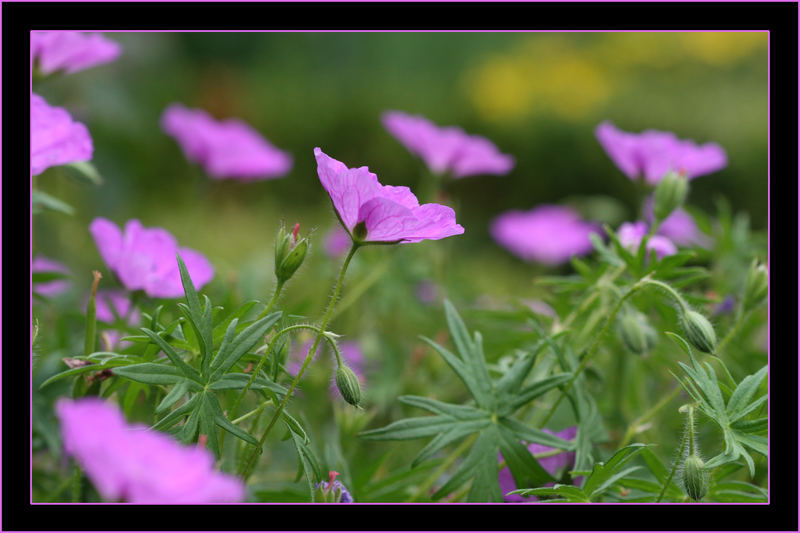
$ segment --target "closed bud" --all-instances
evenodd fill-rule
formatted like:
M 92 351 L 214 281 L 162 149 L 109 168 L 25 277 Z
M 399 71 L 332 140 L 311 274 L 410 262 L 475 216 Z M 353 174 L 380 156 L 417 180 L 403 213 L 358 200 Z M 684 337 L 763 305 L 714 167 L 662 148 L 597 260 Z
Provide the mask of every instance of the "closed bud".
M 699 350 L 712 354 L 716 344 L 716 335 L 713 327 L 706 317 L 696 311 L 688 310 L 683 314 L 681 321 L 681 325 L 690 343 Z
M 749 311 L 760 303 L 768 295 L 768 272 L 766 266 L 754 260 L 748 272 L 745 284 L 743 302 L 744 310 Z
M 346 402 L 354 406 L 358 407 L 361 399 L 361 390 L 358 378 L 350 368 L 343 364 L 338 367 L 335 378 L 337 387 Z
M 704 469 L 704 463 L 697 455 L 693 454 L 687 457 L 684 463 L 682 476 L 684 488 L 688 496 L 695 501 L 699 501 L 706 495 L 708 488 L 708 476 Z
M 299 228 L 299 222 L 291 234 L 287 233 L 282 226 L 279 232 L 276 242 L 275 253 L 275 273 L 279 282 L 284 282 L 291 278 L 303 262 L 307 253 L 309 245 L 307 237 L 297 241 L 297 235 Z
M 627 313 L 620 318 L 619 329 L 620 336 L 628 349 L 634 353 L 640 355 L 648 352 L 654 347 L 657 341 L 657 336 L 655 331 L 647 322 L 645 317 L 638 313 Z
M 659 182 L 655 190 L 654 195 L 653 213 L 656 221 L 661 221 L 667 218 L 673 211 L 681 206 L 684 202 L 688 192 L 688 180 L 684 175 L 671 171 Z

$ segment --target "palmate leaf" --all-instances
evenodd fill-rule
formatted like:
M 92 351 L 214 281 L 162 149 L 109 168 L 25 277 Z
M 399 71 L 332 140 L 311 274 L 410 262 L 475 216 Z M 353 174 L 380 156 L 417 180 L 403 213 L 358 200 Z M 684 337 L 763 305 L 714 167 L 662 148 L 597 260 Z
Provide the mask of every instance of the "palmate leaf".
M 449 301 L 445 301 L 445 311 L 449 329 L 458 355 L 429 339 L 422 338 L 437 351 L 454 371 L 474 397 L 475 405 L 458 405 L 418 396 L 400 396 L 399 401 L 429 411 L 433 416 L 412 417 L 393 422 L 387 426 L 359 433 L 360 438 L 371 440 L 405 440 L 433 437 L 411 463 L 412 469 L 420 466 L 445 447 L 476 433 L 477 437 L 470 451 L 449 480 L 431 497 L 436 500 L 472 481 L 467 497 L 468 501 L 503 501 L 498 479 L 498 452 L 502 454 L 515 480 L 521 484 L 540 485 L 554 480 L 529 451 L 526 443 L 534 443 L 565 450 L 574 450 L 574 444 L 510 418 L 511 414 L 524 404 L 565 382 L 570 373 L 524 385 L 544 342 L 537 344 L 533 351 L 520 358 L 495 382 L 490 378 L 482 346 L 482 336 L 476 331 L 471 338 L 463 321 Z

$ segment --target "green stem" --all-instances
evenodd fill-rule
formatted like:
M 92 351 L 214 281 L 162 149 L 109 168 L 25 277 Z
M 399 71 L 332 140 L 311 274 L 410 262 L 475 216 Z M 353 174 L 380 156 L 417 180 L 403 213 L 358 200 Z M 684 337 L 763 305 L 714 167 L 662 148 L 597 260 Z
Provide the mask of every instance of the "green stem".
M 589 296 L 577 307 L 571 312 L 560 326 L 559 330 L 567 329 L 575 318 L 584 311 L 601 295 L 601 291 L 596 290 Z M 627 266 L 623 265 L 613 272 L 609 278 L 604 280 L 602 284 L 612 284 L 625 270 Z
M 420 486 L 416 492 L 406 501 L 408 503 L 416 501 L 420 497 L 427 492 L 436 481 L 450 466 L 457 458 L 465 452 L 478 436 L 477 432 L 462 442 L 445 460 L 440 467 L 433 472 Z
M 619 447 L 623 447 L 630 442 L 637 431 L 638 427 L 652 419 L 656 414 L 673 400 L 679 393 L 682 389 L 680 385 L 675 385 L 672 390 L 655 405 L 640 417 L 635 420 L 629 425 L 625 435 Z M 734 324 L 717 347 L 716 351 L 718 355 L 722 353 L 724 348 L 733 337 L 741 324 L 744 322 L 748 314 L 740 312 L 737 316 L 736 320 Z
M 343 298 L 331 316 L 331 321 L 347 309 L 360 298 L 362 294 L 372 286 L 385 272 L 391 263 L 392 257 L 387 257 L 384 261 L 370 271 L 365 277 L 361 279 L 359 283 L 350 289 L 347 296 Z
M 628 289 L 621 297 L 608 317 L 601 330 L 596 337 L 577 369 L 574 371 L 573 376 L 566 384 L 555 402 L 543 420 L 539 425 L 539 428 L 543 428 L 555 412 L 556 409 L 578 377 L 588 364 L 596 352 L 600 342 L 616 316 L 625 301 L 648 282 L 651 281 L 648 277 L 644 277 Z
M 254 415 L 258 414 L 268 405 L 272 403 L 272 400 L 267 400 L 260 405 L 255 409 L 230 422 L 235 425 L 241 422 Z
M 285 406 L 306 369 L 312 360 L 331 316 L 334 307 L 339 295 L 347 268 L 352 258 L 361 244 L 354 242 L 344 262 L 335 286 L 334 292 L 330 300 L 315 340 L 311 348 L 307 354 L 300 370 L 277 409 L 261 438 L 258 445 L 253 451 L 244 469 L 241 473 L 242 478 L 246 481 L 250 474 L 253 464 L 260 452 L 272 427 L 280 416 Z
M 656 501 L 658 504 L 662 499 L 666 491 L 669 486 L 676 471 L 679 463 L 681 461 L 686 444 L 686 437 L 683 438 L 681 448 L 673 464 L 672 468 Z
M 72 502 L 75 503 L 80 502 L 81 490 L 81 478 L 82 474 L 81 469 L 77 462 L 75 462 L 73 467 L 72 482 Z
M 274 293 L 271 299 L 263 311 L 256 317 L 255 322 L 265 317 L 273 307 L 277 300 L 284 286 L 285 281 L 277 281 L 275 288 Z
M 89 300 L 87 305 L 86 317 L 87 321 L 84 350 L 86 355 L 93 353 L 95 349 L 96 333 L 96 295 L 99 282 L 102 276 L 97 270 L 92 272 L 93 276 L 93 281 Z

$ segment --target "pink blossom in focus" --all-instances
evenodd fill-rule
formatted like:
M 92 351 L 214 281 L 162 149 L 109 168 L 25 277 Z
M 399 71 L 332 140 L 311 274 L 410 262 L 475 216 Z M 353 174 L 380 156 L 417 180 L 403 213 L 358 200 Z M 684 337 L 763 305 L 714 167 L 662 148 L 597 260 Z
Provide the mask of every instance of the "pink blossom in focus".
M 329 194 L 341 221 L 352 236 L 358 226 L 366 234 L 356 237 L 363 242 L 400 243 L 413 243 L 428 239 L 435 240 L 464 233 L 464 228 L 455 222 L 455 212 L 449 207 L 433 203 L 419 205 L 418 200 L 407 186 L 382 186 L 375 175 L 366 167 L 350 168 L 323 153 L 320 148 L 314 148 L 318 174 L 323 186 Z
M 481 136 L 468 134 L 458 127 L 439 127 L 420 115 L 411 115 L 397 111 L 388 111 L 382 116 L 384 127 L 411 152 L 421 157 L 433 173 L 440 174 L 449 171 L 455 179 L 478 174 L 507 174 L 514 166 L 514 159 L 511 155 L 502 154 L 492 142 Z
M 498 216 L 491 224 L 490 233 L 497 242 L 519 257 L 527 261 L 532 261 L 555 265 L 568 261 L 574 255 L 582 255 L 590 252 L 593 248 L 589 235 L 594 232 L 599 234 L 599 230 L 595 224 L 581 220 L 579 214 L 568 207 L 553 205 L 541 205 L 529 211 L 512 210 Z
M 184 295 L 176 255 L 180 254 L 197 290 L 208 282 L 214 277 L 214 269 L 207 259 L 197 251 L 187 248 L 179 247 L 175 238 L 163 228 L 144 228 L 138 220 L 130 220 L 126 223 L 124 232 L 112 222 L 104 218 L 95 218 L 90 225 L 90 230 L 101 256 L 109 268 L 128 290 L 144 290 L 147 295 L 156 298 L 176 298 Z
M 62 398 L 56 404 L 55 409 L 61 424 L 62 439 L 66 453 L 75 458 L 103 498 L 108 501 L 124 501 L 132 503 L 193 504 L 243 501 L 246 488 L 240 479 L 214 470 L 214 458 L 208 450 L 200 446 L 183 446 L 169 436 L 140 424 L 128 425 L 118 407 L 99 398 L 67 399 Z
M 618 129 L 607 120 L 596 127 L 596 137 L 606 152 L 619 169 L 631 179 L 635 180 L 642 176 L 651 185 L 657 184 L 668 171 L 685 172 L 689 179 L 711 173 L 724 168 L 727 164 L 727 156 L 725 150 L 715 143 L 708 143 L 698 146 L 694 141 L 678 139 L 673 133 L 651 130 L 636 134 L 625 132 Z
M 87 161 L 92 158 L 93 150 L 93 143 L 86 126 L 81 123 L 73 121 L 70 115 L 64 108 L 52 107 L 39 95 L 31 93 L 30 106 L 30 134 L 31 148 L 30 155 L 31 175 L 38 175 L 50 167 L 80 161 Z
M 31 60 L 37 59 L 39 71 L 46 75 L 62 69 L 66 73 L 72 73 L 115 60 L 121 54 L 121 47 L 117 42 L 107 39 L 98 33 L 83 33 L 71 31 L 58 31 L 46 32 L 32 31 L 31 36 Z
M 174 103 L 167 107 L 161 118 L 162 129 L 179 143 L 188 160 L 202 165 L 213 178 L 220 179 L 230 178 L 245 180 L 260 180 L 280 177 L 289 172 L 292 166 L 292 157 L 287 153 L 273 146 L 258 132 L 242 120 L 234 118 L 218 121 L 202 110 L 185 108 L 182 104 Z

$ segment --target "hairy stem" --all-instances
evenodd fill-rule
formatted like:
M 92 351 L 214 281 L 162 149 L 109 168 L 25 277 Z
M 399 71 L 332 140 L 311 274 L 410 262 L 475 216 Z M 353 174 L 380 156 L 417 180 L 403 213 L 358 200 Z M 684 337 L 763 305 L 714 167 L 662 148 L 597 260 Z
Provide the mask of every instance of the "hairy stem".
M 249 476 L 255 461 L 259 455 L 269 433 L 272 428 L 279 417 L 306 369 L 312 360 L 321 340 L 340 292 L 348 265 L 360 245 L 354 242 L 344 262 L 334 289 L 334 292 L 330 300 L 318 331 L 315 341 L 307 354 L 300 370 L 291 384 L 287 393 L 284 397 L 274 414 L 260 440 L 258 445 L 253 451 L 244 469 L 240 474 L 245 481 Z

